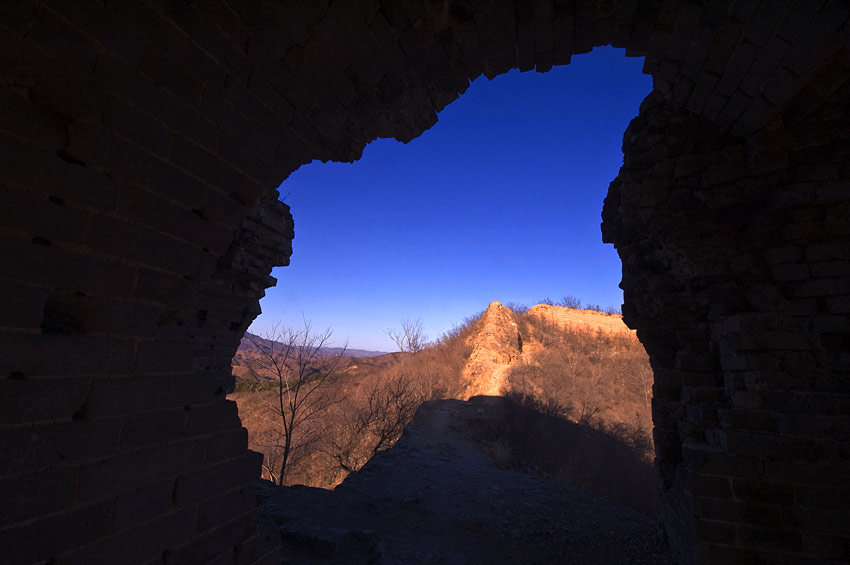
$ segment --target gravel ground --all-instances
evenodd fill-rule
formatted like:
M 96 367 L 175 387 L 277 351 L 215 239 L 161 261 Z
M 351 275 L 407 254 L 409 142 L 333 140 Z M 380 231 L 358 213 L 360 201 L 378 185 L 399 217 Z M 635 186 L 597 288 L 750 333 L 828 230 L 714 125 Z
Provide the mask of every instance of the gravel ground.
M 478 397 L 467 402 L 455 400 L 432 401 L 422 405 L 400 441 L 391 449 L 381 453 L 332 491 L 300 486 L 280 488 L 262 480 L 256 484 L 261 514 L 278 525 L 283 543 L 283 563 L 300 564 L 324 563 L 431 564 L 461 565 L 470 564 L 672 564 L 657 523 L 638 513 L 528 472 L 497 469 L 475 440 L 469 423 L 484 417 L 497 398 Z

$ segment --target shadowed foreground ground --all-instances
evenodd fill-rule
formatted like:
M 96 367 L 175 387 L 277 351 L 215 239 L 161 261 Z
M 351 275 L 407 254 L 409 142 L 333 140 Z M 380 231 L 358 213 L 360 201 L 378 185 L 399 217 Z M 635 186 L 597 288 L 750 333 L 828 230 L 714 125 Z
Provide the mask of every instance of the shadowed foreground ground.
M 476 397 L 469 401 L 447 400 L 428 402 L 421 407 L 400 441 L 392 449 L 378 454 L 361 471 L 352 474 L 333 491 L 298 486 L 278 488 L 263 480 L 257 486 L 261 514 L 278 525 L 284 546 L 283 563 L 477 564 L 512 563 L 633 564 L 672 563 L 656 523 L 640 514 L 524 471 L 498 469 L 475 441 L 471 426 L 501 400 L 490 397 Z

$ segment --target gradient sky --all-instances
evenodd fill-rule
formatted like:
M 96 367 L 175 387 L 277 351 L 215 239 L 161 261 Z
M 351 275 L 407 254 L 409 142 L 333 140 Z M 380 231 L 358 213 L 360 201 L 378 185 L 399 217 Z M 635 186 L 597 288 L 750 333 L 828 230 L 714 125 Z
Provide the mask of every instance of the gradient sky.
M 495 300 L 532 305 L 547 297 L 558 300 L 567 294 L 604 307 L 622 304 L 621 263 L 612 245 L 602 245 L 600 228 L 602 201 L 622 162 L 621 136 L 651 88 L 651 77 L 641 74 L 643 58 L 626 58 L 621 49 L 599 48 L 545 74 L 513 71 L 489 81 L 480 76 L 463 95 L 439 114 L 439 123 L 406 145 L 388 138 L 368 144 L 361 159 L 353 164 L 314 162 L 299 169 L 279 187 L 283 200 L 292 207 L 296 234 L 290 266 L 272 271 L 279 282 L 260 303 L 263 311 L 248 331 L 263 335 L 274 322 L 301 327 L 303 318 L 310 319 L 315 329 L 332 328 L 335 345 L 348 340 L 348 347 L 388 351 L 396 349 L 383 330 L 399 327 L 402 318 L 421 319 L 425 333 L 432 340 Z

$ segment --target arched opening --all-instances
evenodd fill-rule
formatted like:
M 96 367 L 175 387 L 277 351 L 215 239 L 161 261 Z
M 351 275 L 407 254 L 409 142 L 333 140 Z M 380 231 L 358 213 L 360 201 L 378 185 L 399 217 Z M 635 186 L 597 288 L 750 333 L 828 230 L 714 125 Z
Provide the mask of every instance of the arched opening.
M 322 410 L 322 424 L 307 422 L 296 432 L 286 469 L 286 483 L 332 488 L 368 460 L 341 453 L 340 436 L 355 427 L 344 418 L 358 418 L 357 394 L 373 383 L 390 390 L 401 377 L 417 388 L 420 380 L 436 381 L 427 365 L 452 362 L 444 351 L 466 347 L 460 365 L 435 368 L 435 373 L 457 371 L 450 384 L 440 382 L 441 391 L 422 390 L 416 403 L 433 398 L 465 399 L 480 394 L 509 395 L 510 404 L 488 413 L 489 423 L 479 425 L 480 440 L 505 468 L 541 466 L 543 474 L 630 506 L 657 518 L 657 484 L 651 458 L 651 370 L 642 347 L 618 318 L 581 309 L 620 306 L 620 263 L 612 247 L 600 243 L 599 219 L 606 188 L 621 166 L 622 131 L 650 89 L 649 78 L 641 74 L 642 60 L 625 59 L 623 51 L 605 47 L 543 75 L 512 72 L 487 83 L 483 76 L 441 113 L 438 124 L 404 146 L 389 139 L 369 145 L 356 165 L 315 163 L 294 173 L 279 189 L 295 218 L 296 232 L 292 265 L 273 273 L 280 282 L 261 303 L 264 312 L 248 331 L 264 338 L 276 322 L 301 331 L 304 316 L 319 330 L 331 326 L 351 349 L 396 351 L 384 331 L 405 319 L 422 319 L 424 332 L 434 340 L 496 299 L 512 304 L 513 313 L 498 305 L 488 308 L 487 328 L 476 321 L 450 333 L 494 333 L 505 312 L 514 328 L 504 343 L 472 344 L 473 334 L 456 341 L 445 337 L 433 348 L 372 372 L 368 360 L 350 362 L 336 383 L 315 392 L 334 397 L 333 386 L 345 391 L 331 403 L 281 409 L 274 398 L 283 392 L 237 380 L 236 400 L 253 449 L 267 454 L 263 478 L 279 481 L 285 440 L 266 429 L 272 421 L 309 409 Z M 254 356 L 264 342 L 251 338 L 237 361 L 236 373 L 261 365 Z M 394 520 L 415 524 L 418 510 L 414 508 Z M 489 360 L 512 346 L 518 350 L 495 365 Z M 548 296 L 559 302 L 524 311 Z M 355 506 L 340 490 L 336 506 Z M 547 547 L 557 554 L 559 541 L 553 538 Z M 560 301 L 572 294 L 571 311 Z M 502 384 L 491 385 L 498 369 Z M 302 517 L 312 504 L 305 497 Z M 380 513 L 375 507 L 369 518 L 375 521 Z M 373 363 L 388 364 L 386 354 Z
M 259 562 L 275 556 L 274 540 L 256 529 L 251 482 L 260 462 L 246 450 L 245 437 L 225 392 L 231 384 L 230 359 L 255 310 L 272 266 L 288 262 L 292 218 L 269 188 L 311 159 L 352 160 L 374 138 L 414 139 L 474 77 L 565 64 L 573 56 L 609 42 L 644 57 L 655 88 L 625 137 L 626 160 L 604 207 L 604 234 L 623 256 L 626 320 L 638 329 L 654 363 L 656 444 L 665 494 L 665 528 L 680 561 L 847 560 L 848 393 L 847 256 L 848 7 L 840 2 L 667 4 L 651 1 L 638 3 L 416 3 L 175 4 L 157 3 L 97 5 L 17 3 L 1 8 L 0 33 L 8 56 L 0 58 L 3 230 L 2 292 L 12 306 L 0 312 L 4 368 L 0 373 L 0 435 L 11 456 L 3 458 L 1 547 L 11 547 L 12 562 L 124 560 L 131 549 L 139 561 Z

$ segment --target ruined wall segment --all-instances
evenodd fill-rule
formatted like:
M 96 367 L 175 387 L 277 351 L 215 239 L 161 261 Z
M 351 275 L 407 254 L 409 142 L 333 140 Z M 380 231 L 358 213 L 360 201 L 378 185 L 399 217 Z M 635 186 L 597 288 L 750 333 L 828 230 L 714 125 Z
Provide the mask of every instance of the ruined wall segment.
M 624 316 L 648 349 L 655 374 L 653 409 L 657 462 L 663 481 L 665 522 L 680 559 L 700 562 L 841 561 L 850 557 L 850 511 L 846 502 L 850 472 L 850 312 L 850 250 L 847 239 L 850 205 L 848 56 L 835 58 L 811 84 L 828 85 L 832 93 L 808 114 L 796 109 L 812 102 L 812 94 L 802 91 L 783 115 L 745 139 L 725 134 L 715 125 L 672 106 L 659 94 L 650 95 L 624 136 L 625 164 L 609 191 L 603 214 L 604 239 L 615 244 L 623 261 Z
M 234 408 L 223 396 L 232 385 L 228 362 L 271 279 L 271 266 L 287 264 L 293 236 L 292 217 L 273 189 L 294 170 L 313 159 L 354 160 L 375 137 L 411 140 L 436 122 L 436 114 L 482 74 L 490 78 L 512 69 L 544 71 L 608 42 L 644 59 L 657 91 L 626 139 L 627 162 L 606 209 L 606 235 L 623 252 L 627 318 L 646 342 L 656 367 L 656 433 L 660 468 L 668 495 L 667 528 L 683 559 L 772 556 L 771 552 L 848 557 L 846 516 L 827 502 L 847 499 L 846 487 L 829 481 L 821 492 L 798 477 L 835 477 L 846 465 L 846 293 L 847 234 L 841 229 L 847 191 L 846 55 L 850 42 L 846 2 L 665 2 L 648 1 L 320 2 L 37 2 L 0 2 L 0 396 L 0 561 L 127 562 L 275 563 L 274 537 L 257 529 L 251 482 L 260 472 Z M 759 452 L 764 482 L 741 483 L 740 468 L 724 463 L 748 449 Z M 718 515 L 750 515 L 758 495 L 780 522 L 778 531 Z M 716 246 L 705 251 L 693 226 L 702 226 Z M 791 546 L 771 542 L 770 530 L 789 534 Z M 811 515 L 816 500 L 829 510 Z

